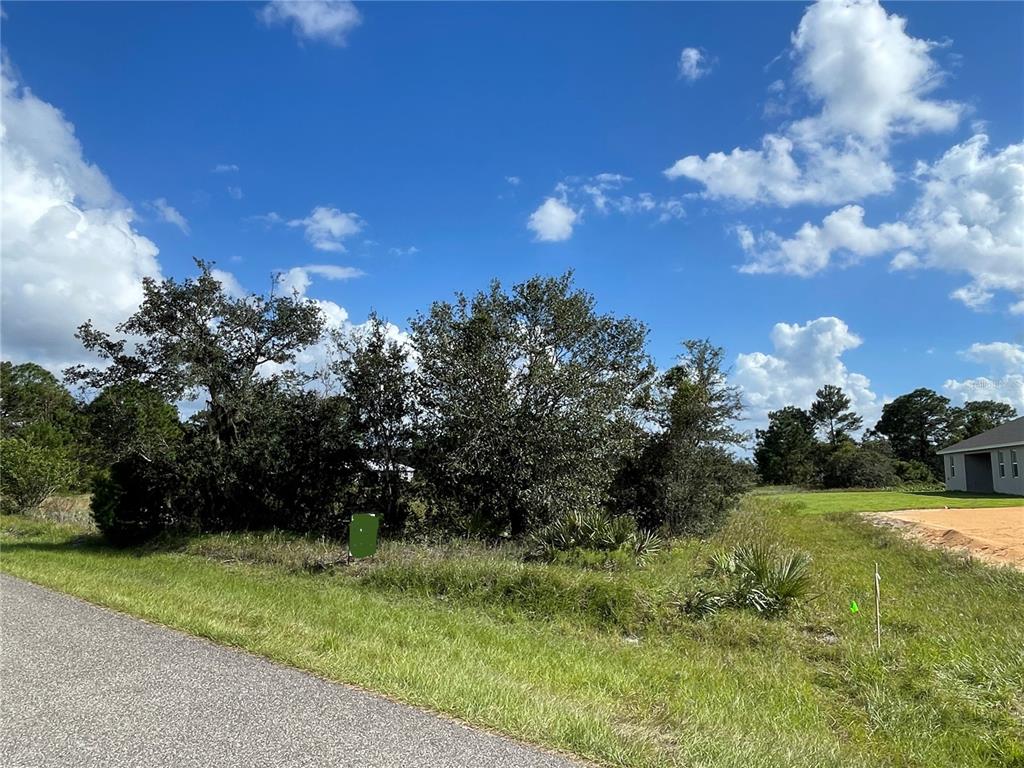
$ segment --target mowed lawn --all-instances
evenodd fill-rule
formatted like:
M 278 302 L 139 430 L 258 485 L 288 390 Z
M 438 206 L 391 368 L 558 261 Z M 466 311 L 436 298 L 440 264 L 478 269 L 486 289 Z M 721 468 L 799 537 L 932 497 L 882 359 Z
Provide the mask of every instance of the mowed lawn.
M 441 549 L 388 544 L 375 561 L 314 573 L 327 545 L 275 535 L 214 536 L 139 550 L 113 550 L 74 527 L 5 516 L 0 524 L 1 570 L 82 598 L 553 748 L 566 750 L 607 765 L 740 767 L 897 766 L 1024 766 L 1024 574 L 982 565 L 908 544 L 848 512 L 809 516 L 808 507 L 827 497 L 831 506 L 862 511 L 867 493 L 748 496 L 730 525 L 711 542 L 681 542 L 643 569 L 611 573 L 519 562 L 514 549 L 489 550 L 469 544 Z M 714 549 L 755 538 L 812 555 L 818 596 L 779 620 L 733 611 L 698 620 L 679 610 Z M 873 569 L 878 562 L 883 576 L 883 649 L 873 650 Z M 863 609 L 850 613 L 851 599 Z
M 980 508 L 1024 506 L 1024 497 L 987 495 L 962 492 L 938 491 L 907 492 L 903 491 L 856 491 L 776 492 L 766 489 L 760 493 L 782 502 L 793 503 L 805 514 L 820 514 L 834 512 L 883 512 L 907 509 Z

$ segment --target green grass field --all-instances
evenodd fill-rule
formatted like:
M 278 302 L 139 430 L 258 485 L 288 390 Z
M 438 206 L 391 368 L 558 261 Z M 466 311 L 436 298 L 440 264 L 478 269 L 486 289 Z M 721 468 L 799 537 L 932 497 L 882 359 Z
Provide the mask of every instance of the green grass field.
M 808 514 L 820 514 L 832 512 L 882 512 L 908 509 L 955 508 L 982 508 L 1016 506 L 1024 506 L 1024 498 L 1019 497 L 984 495 L 961 492 L 939 491 L 908 492 L 904 491 L 784 491 L 776 493 L 769 489 L 759 493 L 783 502 L 792 503 Z
M 274 534 L 210 536 L 138 550 L 112 550 L 78 527 L 6 516 L 0 523 L 1 570 L 88 600 L 543 745 L 572 752 L 604 764 L 630 766 L 815 766 L 1024 766 L 1024 573 L 993 568 L 911 545 L 849 513 L 825 514 L 822 504 L 853 510 L 909 507 L 904 494 L 827 494 L 749 495 L 728 527 L 711 542 L 681 542 L 643 569 L 608 573 L 520 562 L 516 548 L 489 549 L 466 543 L 441 549 L 388 544 L 374 561 L 315 573 L 335 558 L 337 545 Z M 758 538 L 805 551 L 813 556 L 818 597 L 778 620 L 733 611 L 698 620 L 682 614 L 677 601 L 694 585 L 712 549 Z M 884 644 L 880 653 L 873 650 L 872 578 L 875 561 L 883 574 Z M 850 613 L 851 599 L 868 609 Z M 972 507 L 982 500 L 956 497 Z

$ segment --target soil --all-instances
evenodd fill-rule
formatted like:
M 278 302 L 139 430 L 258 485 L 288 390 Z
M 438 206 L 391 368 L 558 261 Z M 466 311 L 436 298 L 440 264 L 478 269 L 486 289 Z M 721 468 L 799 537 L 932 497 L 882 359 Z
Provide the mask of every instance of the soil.
M 908 510 L 881 513 L 872 517 L 901 531 L 905 535 L 926 545 L 965 553 L 986 562 L 1009 565 L 1024 570 L 1024 506 L 999 508 Z

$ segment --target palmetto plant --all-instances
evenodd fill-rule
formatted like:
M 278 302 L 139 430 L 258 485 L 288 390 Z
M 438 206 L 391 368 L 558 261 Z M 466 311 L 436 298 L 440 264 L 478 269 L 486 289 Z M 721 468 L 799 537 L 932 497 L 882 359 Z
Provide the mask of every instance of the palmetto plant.
M 600 509 L 568 512 L 529 537 L 527 558 L 551 562 L 562 553 L 580 551 L 612 553 L 619 552 L 626 553 L 639 565 L 644 565 L 649 558 L 659 552 L 664 546 L 663 539 L 653 532 L 638 529 L 634 519 L 627 516 L 612 516 Z
M 811 597 L 814 587 L 809 556 L 801 552 L 782 552 L 770 545 L 761 542 L 739 546 L 732 550 L 713 553 L 708 560 L 707 575 L 724 582 L 724 589 L 697 590 L 681 603 L 685 612 L 697 615 L 708 615 L 728 606 L 752 608 L 759 613 L 770 615 L 781 613 L 797 602 Z

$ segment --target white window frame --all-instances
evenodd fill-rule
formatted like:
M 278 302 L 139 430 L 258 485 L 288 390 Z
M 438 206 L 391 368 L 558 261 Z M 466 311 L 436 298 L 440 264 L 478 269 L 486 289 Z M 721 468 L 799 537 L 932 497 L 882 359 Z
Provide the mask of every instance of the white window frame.
M 1015 478 L 1019 477 L 1019 468 L 1016 449 L 1011 449 L 1010 452 L 1011 464 L 1011 468 L 1012 476 Z
M 1004 451 L 1000 450 L 997 451 L 999 474 L 999 478 L 1005 478 L 1005 458 Z
M 955 464 L 955 456 L 950 454 L 950 460 L 949 464 L 950 472 L 950 477 L 954 479 L 956 475 L 955 470 L 956 469 Z

